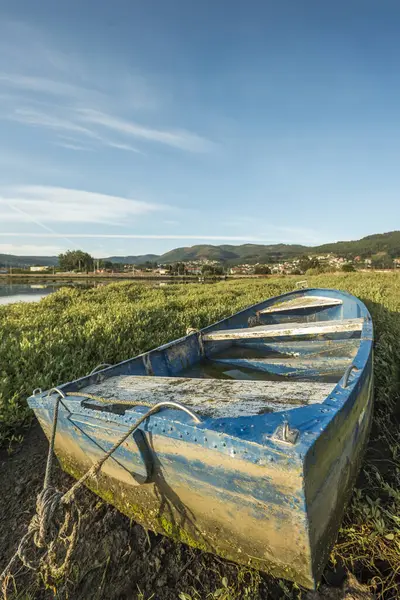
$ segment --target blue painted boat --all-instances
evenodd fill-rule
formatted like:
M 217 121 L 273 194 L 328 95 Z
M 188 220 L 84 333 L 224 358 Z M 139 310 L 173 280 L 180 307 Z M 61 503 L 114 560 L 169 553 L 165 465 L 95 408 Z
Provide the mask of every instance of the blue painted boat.
M 328 558 L 361 461 L 371 421 L 373 398 L 373 328 L 369 312 L 360 300 L 344 292 L 326 289 L 303 289 L 261 302 L 217 323 L 141 355 L 58 387 L 65 397 L 61 400 L 54 448 L 63 469 L 78 479 L 154 404 L 161 403 L 159 412 L 148 417 L 104 464 L 98 477 L 86 483 L 93 491 L 147 528 L 201 549 L 313 588 L 318 582 Z M 38 392 L 28 399 L 47 436 L 50 436 L 57 393 Z

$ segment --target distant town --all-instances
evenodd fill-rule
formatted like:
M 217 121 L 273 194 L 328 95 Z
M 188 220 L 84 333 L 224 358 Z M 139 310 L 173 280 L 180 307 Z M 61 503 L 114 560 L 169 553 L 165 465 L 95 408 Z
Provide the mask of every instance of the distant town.
M 124 274 L 135 277 L 206 276 L 231 276 L 235 277 L 246 276 L 258 276 L 274 274 L 287 275 L 315 274 L 339 270 L 347 271 L 377 269 L 381 270 L 396 269 L 400 268 L 400 258 L 389 258 L 386 252 L 378 253 L 371 258 L 364 258 L 357 256 L 350 259 L 330 253 L 317 255 L 306 255 L 296 258 L 264 264 L 260 263 L 252 264 L 245 263 L 233 266 L 228 266 L 217 260 L 203 259 L 164 264 L 148 261 L 142 264 L 123 264 L 100 259 L 95 259 L 81 251 L 71 251 L 59 257 L 59 265 L 50 266 L 37 264 L 37 265 L 14 267 L 8 266 L 0 267 L 0 274 L 28 275 L 33 274 L 91 274 L 95 275 Z

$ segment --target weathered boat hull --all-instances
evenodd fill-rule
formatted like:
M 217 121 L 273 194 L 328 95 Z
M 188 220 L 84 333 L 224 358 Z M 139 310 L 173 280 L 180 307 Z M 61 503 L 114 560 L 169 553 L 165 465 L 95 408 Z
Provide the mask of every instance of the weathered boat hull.
M 318 582 L 335 538 L 365 448 L 372 415 L 372 324 L 365 308 L 358 300 L 352 299 L 360 308 L 356 315 L 351 304 L 350 316 L 366 315 L 360 343 L 354 363 L 357 367 L 346 386 L 342 380 L 323 402 L 280 412 L 238 417 L 207 418 L 199 426 L 185 414 L 171 410 L 154 415 L 104 464 L 98 477 L 87 484 L 94 492 L 145 527 L 201 549 L 312 588 Z M 60 405 L 55 450 L 63 469 L 78 478 L 113 445 L 145 409 L 137 406 L 121 413 L 91 408 L 72 393 L 105 376 L 103 372 L 62 387 L 71 393 Z M 111 373 L 137 373 L 150 364 L 154 375 L 165 375 L 165 367 L 161 368 L 160 356 L 167 351 L 169 364 L 177 364 L 197 352 L 193 343 L 195 334 L 148 354 L 146 358 L 134 359 L 112 368 Z M 54 408 L 54 395 L 39 394 L 28 399 L 46 434 L 50 437 Z M 283 418 L 300 434 L 295 444 L 287 444 L 275 437 Z M 238 314 L 246 319 L 272 303 L 273 299 Z M 233 326 L 238 326 L 239 316 L 233 316 Z M 339 298 L 352 297 L 337 292 Z M 205 331 L 219 329 L 215 325 Z
M 308 452 L 304 464 L 305 497 L 306 501 L 312 572 L 311 582 L 315 585 L 320 579 L 338 532 L 346 506 L 353 490 L 355 480 L 361 465 L 371 426 L 373 411 L 373 386 L 372 353 L 363 377 L 344 408 L 329 425 Z
M 132 464 L 138 463 L 137 452 L 133 444 L 120 453 L 116 461 L 106 463 L 96 481 L 89 482 L 89 487 L 102 498 L 145 527 L 206 551 L 267 571 L 271 570 L 275 575 L 301 580 L 304 585 L 310 585 L 309 574 L 304 572 L 305 556 L 309 554 L 301 462 L 289 464 L 284 469 L 258 449 L 246 444 L 241 448 L 227 436 L 210 436 L 210 446 L 226 444 L 225 448 L 235 448 L 235 456 L 214 447 L 202 448 L 189 440 L 196 433 L 176 422 L 177 439 L 166 440 L 163 436 L 151 433 L 151 447 L 157 458 L 153 469 L 151 482 L 139 485 L 132 475 Z M 104 429 L 100 431 L 85 427 L 85 434 L 75 424 L 73 435 L 67 415 L 60 415 L 55 451 L 63 469 L 78 479 L 120 436 L 120 430 Z M 46 433 L 50 434 L 51 407 L 48 412 L 40 410 L 36 413 Z M 99 452 L 93 451 L 93 440 L 99 443 Z M 178 431 L 182 431 L 185 438 L 181 440 Z

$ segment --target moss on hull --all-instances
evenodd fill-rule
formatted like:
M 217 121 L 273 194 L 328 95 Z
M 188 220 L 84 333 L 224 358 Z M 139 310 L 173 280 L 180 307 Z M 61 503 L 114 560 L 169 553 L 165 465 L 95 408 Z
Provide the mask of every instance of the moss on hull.
M 97 481 L 89 480 L 86 485 L 89 489 L 100 497 L 106 502 L 114 506 L 124 514 L 138 522 L 145 528 L 161 534 L 166 535 L 176 541 L 182 542 L 194 548 L 204 551 L 211 551 L 211 548 L 203 541 L 202 541 L 182 527 L 170 520 L 164 515 L 155 515 L 154 507 L 149 507 L 141 506 L 129 499 L 125 499 L 125 493 L 120 491 L 121 484 L 114 481 L 114 485 L 110 485 L 109 477 L 99 474 Z M 58 457 L 62 469 L 76 479 L 79 479 L 86 470 L 78 467 L 72 458 L 64 455 Z
M 200 550 L 205 551 L 209 550 L 206 543 L 196 539 L 191 535 L 190 535 L 188 531 L 183 528 L 178 526 L 170 521 L 163 515 L 159 520 L 160 524 L 162 528 L 162 533 L 169 536 L 176 541 L 179 541 L 191 546 Z
M 228 560 L 251 567 L 277 577 L 294 580 L 308 588 L 313 586 L 309 573 L 309 565 L 304 557 L 304 569 L 301 565 L 285 564 L 277 565 L 267 560 L 260 558 L 260 549 L 251 545 L 251 540 L 239 539 L 233 531 L 223 530 L 220 523 L 205 522 L 196 515 L 196 519 L 182 515 L 172 504 L 164 502 L 162 496 L 157 491 L 154 484 L 145 484 L 141 486 L 130 486 L 101 472 L 95 480 L 89 480 L 86 484 L 89 489 L 108 503 L 114 506 L 124 514 L 134 520 L 145 528 L 169 537 L 177 542 L 181 542 L 201 551 L 210 552 Z M 63 470 L 78 480 L 91 465 L 81 465 L 71 456 L 58 453 L 58 459 Z M 152 489 L 152 493 L 140 494 L 140 504 L 138 504 L 138 490 L 142 492 L 145 487 Z

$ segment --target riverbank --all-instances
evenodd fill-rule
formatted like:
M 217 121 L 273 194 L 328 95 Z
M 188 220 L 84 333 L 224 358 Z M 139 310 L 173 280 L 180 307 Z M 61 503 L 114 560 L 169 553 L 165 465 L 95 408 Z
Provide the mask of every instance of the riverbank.
M 155 275 L 151 274 L 147 275 L 136 275 L 128 273 L 53 273 L 40 272 L 36 273 L 28 273 L 24 274 L 18 273 L 0 273 L 0 282 L 8 279 L 13 280 L 52 280 L 56 281 L 63 280 L 109 280 L 156 281 L 168 281 L 172 282 L 187 281 L 198 282 L 199 280 L 210 281 L 216 280 L 221 281 L 226 280 L 228 277 L 216 275 L 211 276 L 193 275 Z M 260 276 L 243 276 L 243 278 L 250 277 L 256 278 Z M 238 278 L 235 276 L 228 276 L 231 278 Z
M 15 277 L 8 279 L 0 279 L 0 305 L 5 305 L 20 302 L 38 302 L 44 297 L 59 290 L 63 287 L 75 287 L 81 289 L 86 289 L 113 284 L 117 282 L 131 281 L 139 285 L 157 287 L 157 286 L 182 285 L 191 285 L 199 283 L 198 279 L 174 279 L 170 278 L 165 280 L 152 278 L 146 278 L 131 280 L 124 278 L 87 278 L 82 277 L 69 279 L 64 277 L 59 279 L 38 277 L 30 278 L 20 278 Z M 207 279 L 200 282 L 201 284 L 218 283 L 217 279 Z

